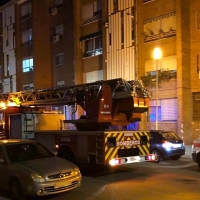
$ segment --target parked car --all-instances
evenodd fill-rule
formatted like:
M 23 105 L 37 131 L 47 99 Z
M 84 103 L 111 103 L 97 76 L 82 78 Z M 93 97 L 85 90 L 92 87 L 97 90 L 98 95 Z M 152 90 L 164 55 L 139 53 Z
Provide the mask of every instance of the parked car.
M 68 161 L 63 159 L 56 156 L 49 150 L 39 143 L 35 141 L 29 140 L 10 139 L 8 140 L 0 140 L 0 187 L 10 191 L 13 199 L 20 199 L 24 196 L 43 196 L 48 195 L 55 194 L 68 191 L 76 188 L 81 185 L 82 176 L 80 172 L 78 167 L 74 164 Z
M 200 170 L 200 135 L 198 138 L 193 141 L 192 148 L 192 157 L 193 161 L 197 163 Z
M 176 134 L 172 131 L 166 131 L 157 130 L 153 131 L 150 131 L 150 151 L 151 153 L 156 155 L 157 158 L 155 162 L 159 163 L 160 162 L 164 159 L 167 158 L 171 158 L 172 160 L 176 160 L 180 159 L 181 156 L 185 154 L 185 146 L 182 139 Z

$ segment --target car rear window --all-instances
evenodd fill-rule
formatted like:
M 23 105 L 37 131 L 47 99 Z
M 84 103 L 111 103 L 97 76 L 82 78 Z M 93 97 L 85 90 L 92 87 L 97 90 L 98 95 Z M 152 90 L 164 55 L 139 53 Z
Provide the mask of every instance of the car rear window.
M 161 133 L 164 139 L 181 139 L 178 137 L 179 136 L 174 133 L 175 132 L 170 131 L 168 132 L 163 132 Z

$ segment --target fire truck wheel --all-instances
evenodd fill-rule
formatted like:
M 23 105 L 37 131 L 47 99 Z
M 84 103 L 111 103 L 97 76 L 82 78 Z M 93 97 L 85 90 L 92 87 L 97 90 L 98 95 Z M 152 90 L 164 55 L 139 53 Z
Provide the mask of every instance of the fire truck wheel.
M 11 181 L 10 184 L 11 198 L 14 199 L 22 199 L 23 195 L 22 189 L 20 184 L 19 181 L 14 179 L 14 180 Z
M 60 150 L 59 148 L 57 156 L 67 160 L 71 162 L 76 163 L 76 159 L 72 150 L 69 146 L 65 145 L 61 145 Z
M 154 150 L 151 151 L 151 154 L 155 154 L 157 158 L 155 158 L 157 159 L 153 162 L 158 163 L 162 161 L 162 157 L 159 151 L 154 149 Z

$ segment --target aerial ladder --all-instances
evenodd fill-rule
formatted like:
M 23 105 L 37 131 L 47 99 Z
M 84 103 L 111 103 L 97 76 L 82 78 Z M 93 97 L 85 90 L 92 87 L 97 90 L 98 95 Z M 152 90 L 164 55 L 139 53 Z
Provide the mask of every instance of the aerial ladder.
M 102 130 L 106 129 L 109 125 L 118 126 L 125 126 L 133 122 L 141 120 L 141 113 L 148 111 L 149 104 L 150 94 L 143 85 L 141 81 L 126 81 L 121 78 L 103 81 L 97 81 L 95 82 L 65 87 L 57 87 L 46 89 L 29 90 L 25 91 L 5 93 L 0 96 L 0 102 L 4 102 L 8 106 L 15 107 L 18 106 L 22 111 L 27 109 L 31 110 L 36 109 L 43 106 L 52 106 L 65 105 L 69 106 L 73 105 L 77 108 L 78 105 L 83 109 L 85 114 L 80 116 L 79 119 L 71 120 L 64 120 L 64 123 L 71 123 L 75 124 L 78 130 Z

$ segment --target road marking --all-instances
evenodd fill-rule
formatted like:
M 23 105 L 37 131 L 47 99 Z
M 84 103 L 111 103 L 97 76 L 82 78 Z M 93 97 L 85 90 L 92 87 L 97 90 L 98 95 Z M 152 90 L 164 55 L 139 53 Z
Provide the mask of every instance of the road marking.
M 97 197 L 102 193 L 104 192 L 108 185 L 105 185 L 105 186 L 98 190 L 85 200 L 93 200 L 97 198 L 95 197 Z

